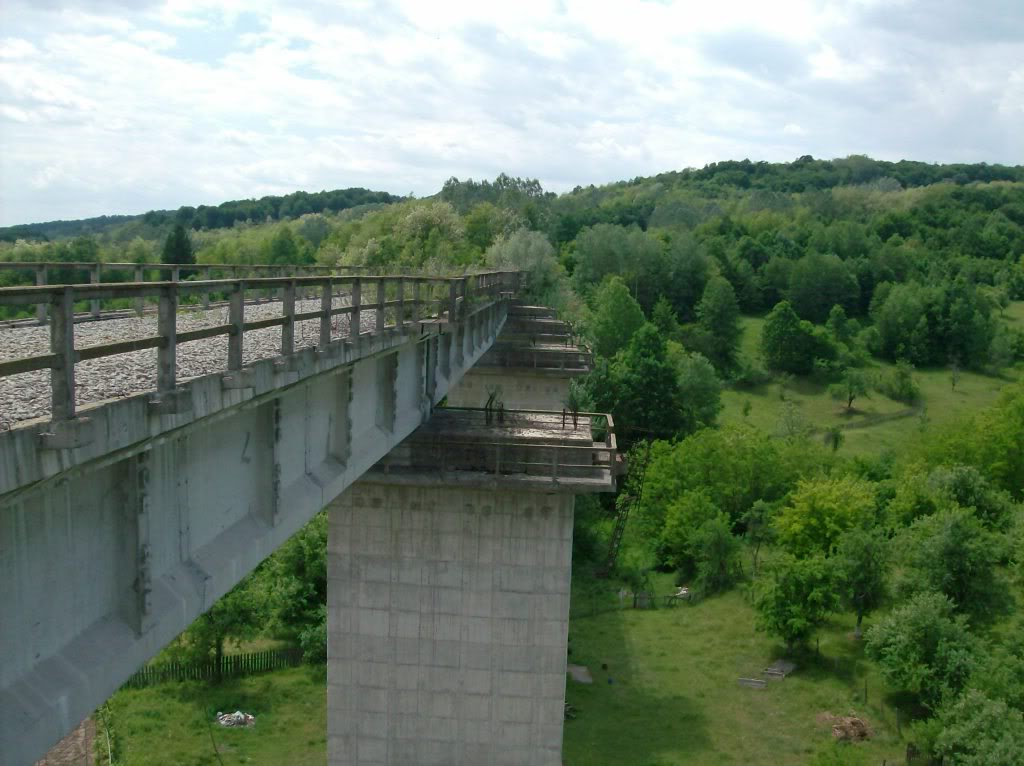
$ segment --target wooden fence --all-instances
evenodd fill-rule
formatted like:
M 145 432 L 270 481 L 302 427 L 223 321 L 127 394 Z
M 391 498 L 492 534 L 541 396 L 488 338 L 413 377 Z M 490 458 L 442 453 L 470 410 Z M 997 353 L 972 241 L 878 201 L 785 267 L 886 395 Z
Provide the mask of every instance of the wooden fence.
M 295 325 L 302 321 L 319 321 L 319 349 L 324 350 L 332 341 L 332 318 L 337 315 L 349 315 L 349 342 L 361 333 L 361 312 L 374 312 L 374 333 L 431 317 L 454 322 L 469 305 L 497 301 L 514 293 L 520 288 L 520 272 L 489 272 L 459 277 L 379 276 L 349 277 L 326 276 L 135 283 L 111 283 L 0 288 L 0 305 L 49 304 L 50 353 L 0 362 L 0 377 L 44 369 L 50 369 L 52 420 L 59 421 L 75 418 L 75 363 L 150 348 L 157 348 L 157 393 L 160 398 L 173 392 L 177 384 L 176 345 L 221 336 L 228 336 L 227 369 L 230 373 L 242 369 L 243 335 L 248 330 L 281 327 L 281 357 L 294 353 Z M 149 297 L 158 300 L 157 335 L 77 349 L 74 342 L 74 305 L 77 301 L 116 298 L 142 299 Z M 176 327 L 177 311 L 183 296 L 214 292 L 228 296 L 228 323 L 178 334 Z M 281 292 L 282 316 L 254 321 L 244 321 L 246 293 L 269 290 Z M 319 310 L 300 313 L 296 311 L 296 297 L 303 291 L 315 291 L 319 297 Z M 333 307 L 333 300 L 339 287 L 349 295 L 348 306 Z M 376 296 L 366 295 L 372 286 Z
M 302 662 L 303 654 L 300 648 L 287 648 L 276 650 L 223 656 L 219 670 L 216 662 L 175 662 L 145 666 L 132 675 L 122 687 L 127 688 L 142 688 L 163 683 L 188 680 L 208 680 L 218 678 L 231 678 L 251 675 L 286 668 L 299 666 Z

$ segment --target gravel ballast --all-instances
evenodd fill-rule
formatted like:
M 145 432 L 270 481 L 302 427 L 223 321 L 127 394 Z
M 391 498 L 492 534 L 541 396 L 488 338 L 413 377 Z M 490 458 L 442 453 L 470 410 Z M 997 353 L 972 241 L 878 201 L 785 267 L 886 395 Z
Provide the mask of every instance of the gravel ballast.
M 77 405 L 156 390 L 157 349 L 147 349 L 81 362 L 75 366 Z M 0 430 L 8 430 L 18 422 L 48 415 L 50 411 L 50 371 L 42 370 L 0 378 Z M 75 349 L 157 335 L 156 315 L 85 322 L 75 324 Z M 227 363 L 227 335 L 177 345 L 177 380 L 181 382 L 195 377 L 225 371 Z M 50 327 L 38 326 L 0 328 L 0 362 L 49 353 Z M 243 346 L 243 364 L 280 355 L 281 327 L 245 331 Z M 177 318 L 178 333 L 228 323 L 227 307 L 179 311 Z M 295 350 L 316 346 L 319 338 L 319 320 L 308 320 L 295 325 Z M 283 306 L 279 301 L 245 306 L 245 320 L 250 321 L 281 316 Z M 349 316 L 343 315 L 332 318 L 332 340 L 348 336 Z M 361 333 L 375 330 L 375 312 L 370 306 L 361 312 Z M 296 313 L 320 310 L 320 299 L 296 301 Z M 335 308 L 349 305 L 348 296 L 335 296 L 333 303 Z

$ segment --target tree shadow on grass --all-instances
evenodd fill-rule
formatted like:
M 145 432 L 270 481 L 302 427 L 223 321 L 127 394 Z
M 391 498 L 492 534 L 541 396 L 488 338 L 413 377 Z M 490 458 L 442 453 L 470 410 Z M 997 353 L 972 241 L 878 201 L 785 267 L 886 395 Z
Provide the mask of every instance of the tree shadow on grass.
M 636 766 L 657 766 L 668 763 L 690 762 L 707 755 L 709 743 L 706 716 L 701 701 L 686 689 L 654 690 L 649 680 L 652 672 L 658 672 L 659 656 L 647 659 L 647 667 L 639 668 L 634 650 L 628 645 L 625 626 L 630 617 L 630 611 L 616 611 L 573 620 L 570 628 L 571 662 L 587 665 L 593 677 L 593 684 L 588 685 L 567 679 L 566 700 L 575 710 L 576 718 L 565 722 L 563 756 L 566 766 L 595 766 L 629 764 Z

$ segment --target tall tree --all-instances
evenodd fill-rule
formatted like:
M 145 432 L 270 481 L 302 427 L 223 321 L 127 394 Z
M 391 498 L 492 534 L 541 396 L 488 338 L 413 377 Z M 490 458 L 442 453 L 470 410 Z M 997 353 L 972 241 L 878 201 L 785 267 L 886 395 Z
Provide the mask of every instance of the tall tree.
M 847 530 L 860 526 L 868 526 L 872 523 L 875 507 L 874 492 L 871 484 L 853 476 L 815 478 L 801 480 L 792 494 L 791 501 L 777 513 L 773 522 L 780 543 L 793 554 L 803 556 L 818 553 L 828 556 L 835 552 L 841 535 Z
M 846 263 L 834 255 L 808 255 L 796 262 L 792 269 L 787 297 L 800 317 L 815 323 L 825 322 L 832 307 L 837 304 L 849 311 L 857 308 L 860 294 L 859 284 Z
M 802 375 L 810 373 L 816 359 L 833 359 L 836 354 L 835 348 L 824 335 L 817 333 L 810 323 L 800 319 L 789 302 L 783 301 L 776 305 L 768 315 L 762 328 L 761 349 L 766 363 L 770 369 Z
M 936 742 L 936 755 L 958 766 L 1018 766 L 1024 753 L 1024 715 L 1019 709 L 1015 709 L 1002 700 L 990 698 L 980 691 L 969 688 L 955 703 L 943 709 L 939 716 L 940 732 Z
M 613 412 L 622 429 L 633 428 L 648 432 L 659 438 L 671 438 L 677 436 L 685 423 L 678 405 L 680 399 L 677 372 L 667 357 L 665 342 L 653 325 L 646 323 L 633 336 L 627 348 L 614 359 L 611 369 L 615 388 Z
M 609 358 L 628 345 L 634 334 L 645 322 L 643 311 L 640 306 L 630 293 L 628 288 L 620 277 L 610 277 L 604 281 L 595 293 L 592 301 L 593 305 L 589 325 L 589 331 L 596 354 Z
M 949 597 L 956 610 L 980 622 L 991 621 L 999 614 L 1005 612 L 1010 603 L 1009 588 L 998 568 L 1005 546 L 1002 538 L 990 532 L 970 510 L 954 507 L 917 519 L 904 534 L 901 590 L 908 592 L 931 590 Z
M 191 240 L 183 225 L 179 224 L 175 225 L 165 242 L 161 258 L 162 262 L 174 264 L 192 264 L 196 262 Z
M 934 711 L 940 707 L 943 701 L 953 699 L 965 685 L 976 664 L 977 642 L 969 631 L 965 617 L 954 614 L 953 604 L 940 593 L 929 592 L 919 594 L 894 610 L 867 631 L 865 647 L 867 655 L 879 663 L 883 676 L 894 686 L 916 694 L 922 705 Z
M 840 577 L 843 600 L 856 616 L 855 637 L 860 639 L 863 617 L 880 606 L 886 594 L 886 579 L 888 564 L 887 540 L 878 529 L 852 528 L 840 536 L 836 558 Z
M 678 394 L 677 407 L 683 419 L 682 432 L 691 433 L 701 428 L 713 426 L 722 407 L 721 398 L 722 385 L 713 366 L 705 357 L 698 353 L 688 353 L 677 343 L 670 340 L 667 344 L 667 356 L 677 374 Z
M 727 371 L 733 366 L 742 331 L 739 321 L 739 309 L 735 293 L 730 283 L 722 277 L 714 277 L 708 282 L 696 311 L 699 323 L 703 329 L 711 335 L 714 341 L 711 361 L 719 371 Z
M 783 639 L 788 649 L 799 643 L 804 643 L 831 613 L 835 612 L 839 604 L 839 593 L 835 570 L 830 561 L 819 555 L 799 558 L 786 554 L 772 562 L 768 578 L 762 579 L 756 605 L 758 616 L 758 627 Z
M 238 641 L 254 637 L 264 627 L 266 616 L 265 586 L 258 571 L 247 577 L 221 598 L 189 627 L 185 635 L 185 653 L 188 658 L 197 661 L 213 660 L 218 679 L 222 671 L 225 645 L 228 640 Z

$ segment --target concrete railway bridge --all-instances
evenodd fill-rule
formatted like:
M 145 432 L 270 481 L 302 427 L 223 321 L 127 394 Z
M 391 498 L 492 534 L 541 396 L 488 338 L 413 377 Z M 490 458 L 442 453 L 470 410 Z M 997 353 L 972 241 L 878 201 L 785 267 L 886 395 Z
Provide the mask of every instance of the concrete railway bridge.
M 620 462 L 609 416 L 561 410 L 569 379 L 590 369 L 590 357 L 549 309 L 516 303 L 522 276 L 511 271 L 452 278 L 320 274 L 207 280 L 52 285 L 42 284 L 0 289 L 0 305 L 37 305 L 37 319 L 49 323 L 48 347 L 13 359 L 0 345 L 0 379 L 49 380 L 48 411 L 0 432 L 0 764 L 31 764 L 106 699 L 132 674 L 319 511 L 328 508 L 328 755 L 330 764 L 560 764 L 566 660 L 573 500 L 576 493 L 612 491 Z M 156 333 L 97 345 L 76 345 L 76 304 L 99 313 L 99 301 L 118 298 L 156 309 Z M 94 402 L 75 372 L 90 360 L 113 357 L 127 367 L 142 353 L 155 370 L 155 390 Z M 184 344 L 219 343 L 224 368 L 186 380 L 180 380 L 176 356 Z M 226 322 L 180 331 L 183 303 L 208 304 L 210 296 L 226 304 Z M 270 329 L 275 335 L 274 354 L 243 365 L 247 339 Z M 247 300 L 274 291 L 280 315 L 247 320 Z M 300 349 L 295 329 L 304 322 L 316 328 L 316 343 Z

